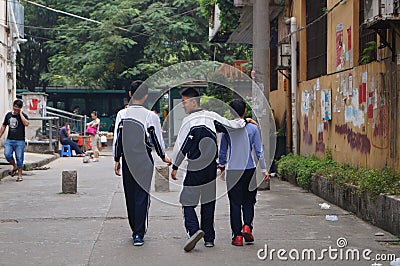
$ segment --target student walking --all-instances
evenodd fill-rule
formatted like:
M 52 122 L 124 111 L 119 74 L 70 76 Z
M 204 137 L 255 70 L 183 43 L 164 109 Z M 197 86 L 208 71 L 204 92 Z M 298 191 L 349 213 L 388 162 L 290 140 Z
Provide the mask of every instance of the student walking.
M 253 124 L 247 124 L 244 129 L 223 133 L 220 144 L 219 159 L 219 168 L 223 174 L 226 164 L 228 164 L 225 179 L 226 179 L 230 209 L 230 221 L 232 232 L 232 245 L 239 246 L 243 246 L 243 237 L 246 242 L 253 242 L 254 238 L 252 232 L 253 228 L 254 206 L 256 202 L 257 188 L 257 182 L 255 176 L 256 166 L 253 157 L 253 149 L 254 149 L 262 170 L 265 180 L 269 181 L 269 176 L 264 158 L 262 143 L 258 127 Z M 232 100 L 230 105 L 236 116 L 243 118 L 246 111 L 246 104 L 242 99 Z M 242 222 L 242 213 L 243 215 L 243 225 Z M 227 157 L 229 158 L 227 163 Z
M 117 115 L 114 133 L 114 141 L 113 150 L 115 165 L 115 174 L 120 176 L 121 165 L 120 161 L 122 157 L 122 173 L 124 190 L 129 223 L 132 231 L 133 243 L 134 246 L 140 246 L 144 244 L 144 238 L 147 228 L 146 223 L 150 201 L 149 193 L 154 167 L 154 161 L 151 152 L 151 142 L 154 146 L 157 154 L 163 161 L 169 165 L 172 161 L 165 155 L 164 142 L 162 136 L 160 120 L 156 114 L 143 106 L 148 96 L 148 86 L 141 81 L 136 81 L 131 84 L 129 95 L 132 99 L 132 105 L 119 111 Z

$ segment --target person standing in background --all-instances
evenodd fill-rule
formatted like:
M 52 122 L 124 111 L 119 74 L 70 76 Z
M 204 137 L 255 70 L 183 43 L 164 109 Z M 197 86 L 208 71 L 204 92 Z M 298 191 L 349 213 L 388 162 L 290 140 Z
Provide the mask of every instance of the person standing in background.
M 4 119 L 3 125 L 0 129 L 0 139 L 4 133 L 7 126 L 9 127 L 8 135 L 6 141 L 4 145 L 4 154 L 6 159 L 13 167 L 12 171 L 8 172 L 12 177 L 18 172 L 17 182 L 23 181 L 22 174 L 24 157 L 25 139 L 25 127 L 29 126 L 28 116 L 22 111 L 23 101 L 18 99 L 13 102 L 13 110 L 7 113 Z M 14 160 L 13 153 L 15 153 L 15 158 Z
M 98 117 L 98 112 L 96 111 L 92 111 L 91 115 L 92 121 L 86 124 L 88 125 L 86 126 L 97 127 L 96 134 L 90 136 L 90 141 L 94 154 L 93 162 L 98 162 L 99 160 L 99 150 L 98 148 L 99 136 L 98 132 L 100 128 L 100 120 Z

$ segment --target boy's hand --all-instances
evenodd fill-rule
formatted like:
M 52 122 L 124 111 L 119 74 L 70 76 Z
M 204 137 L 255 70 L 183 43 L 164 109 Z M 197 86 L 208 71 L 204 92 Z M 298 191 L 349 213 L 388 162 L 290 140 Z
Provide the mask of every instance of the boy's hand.
M 163 161 L 163 162 L 167 163 L 167 164 L 169 167 L 172 163 L 170 158 L 166 156 L 162 159 Z
M 115 166 L 114 170 L 116 175 L 119 176 L 121 176 L 120 170 L 121 164 L 120 166 L 120 162 L 115 162 Z
M 249 123 L 250 123 L 254 124 L 258 126 L 259 125 L 254 119 L 250 118 L 246 118 L 246 122 Z
M 171 178 L 174 180 L 177 180 L 177 175 L 176 177 L 177 173 L 177 170 L 172 170 L 171 174 Z
M 270 180 L 270 176 L 268 172 L 265 172 L 264 175 L 264 181 L 269 182 Z

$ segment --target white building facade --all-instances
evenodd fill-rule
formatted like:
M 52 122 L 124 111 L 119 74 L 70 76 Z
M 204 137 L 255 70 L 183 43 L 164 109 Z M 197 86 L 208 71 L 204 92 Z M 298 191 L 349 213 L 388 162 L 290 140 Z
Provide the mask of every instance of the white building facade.
M 18 45 L 26 40 L 23 39 L 24 33 L 24 15 L 23 6 L 18 1 L 12 0 L 0 1 L 0 119 L 2 123 L 6 113 L 12 109 L 12 103 L 16 98 L 16 55 L 19 49 Z M 6 133 L 0 140 L 0 147 L 4 144 Z

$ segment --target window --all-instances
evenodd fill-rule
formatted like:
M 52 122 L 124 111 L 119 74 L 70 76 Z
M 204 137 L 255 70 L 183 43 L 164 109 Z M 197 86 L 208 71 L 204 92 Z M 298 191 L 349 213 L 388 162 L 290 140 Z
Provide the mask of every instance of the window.
M 323 16 L 322 18 L 308 27 L 306 32 L 307 40 L 306 39 L 307 47 L 307 79 L 312 79 L 327 74 L 327 17 Z M 313 22 L 324 13 L 327 6 L 327 0 L 306 0 L 306 23 L 307 25 Z
M 369 51 L 365 49 L 367 48 L 377 42 L 377 36 L 374 30 L 368 29 L 363 25 L 364 19 L 364 11 L 365 0 L 361 0 L 363 1 L 360 1 L 360 7 L 359 26 L 360 24 L 359 31 L 359 64 L 363 64 L 368 63 L 377 59 L 377 55 L 376 50 L 374 51 Z

